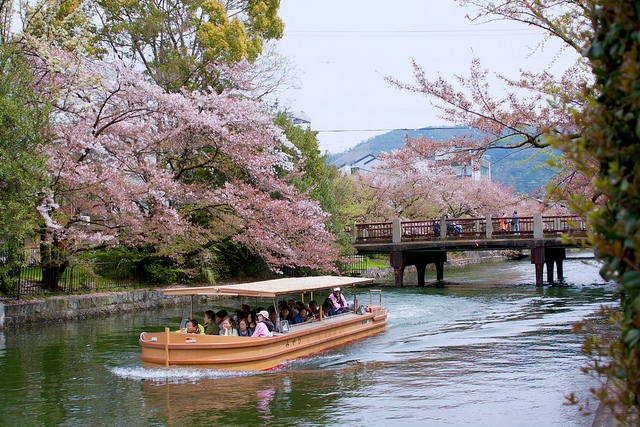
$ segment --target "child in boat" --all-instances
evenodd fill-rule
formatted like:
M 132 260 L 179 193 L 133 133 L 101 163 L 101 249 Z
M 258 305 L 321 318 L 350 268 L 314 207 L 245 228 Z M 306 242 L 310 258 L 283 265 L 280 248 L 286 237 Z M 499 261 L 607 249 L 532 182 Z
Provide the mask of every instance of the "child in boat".
M 334 308 L 333 310 L 333 305 L 329 299 L 326 299 L 322 306 L 322 313 L 323 317 L 325 317 L 332 316 L 336 314 Z
M 233 319 L 229 316 L 226 316 L 223 320 L 222 324 L 222 328 L 220 331 L 220 335 L 227 336 L 238 336 L 238 332 L 234 325 Z
M 301 308 L 299 311 L 299 312 L 298 316 L 295 317 L 293 323 L 296 324 L 305 322 L 308 320 L 307 309 L 305 308 Z
M 310 318 L 314 318 L 318 316 L 319 312 L 319 308 L 318 305 L 316 301 L 310 301 L 309 306 L 309 316 Z
M 269 314 L 266 310 L 262 310 L 257 313 L 257 322 L 255 330 L 252 335 L 252 337 L 272 337 L 273 335 L 272 331 L 273 325 L 270 329 L 266 322 L 270 323 L 268 319 Z

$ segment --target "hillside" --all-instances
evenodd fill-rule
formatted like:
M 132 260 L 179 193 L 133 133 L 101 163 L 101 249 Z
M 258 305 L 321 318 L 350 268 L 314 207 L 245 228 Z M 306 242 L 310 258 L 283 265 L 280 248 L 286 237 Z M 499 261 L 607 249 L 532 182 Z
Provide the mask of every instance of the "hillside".
M 553 175 L 554 171 L 544 166 L 547 156 L 540 150 L 534 148 L 518 149 L 497 149 L 488 150 L 487 156 L 492 166 L 492 180 L 513 188 L 516 192 L 528 194 L 545 185 Z M 407 135 L 411 138 L 422 136 L 440 141 L 449 139 L 454 136 L 471 133 L 469 129 L 464 127 L 427 127 L 422 129 L 412 130 L 395 130 L 373 137 L 342 153 L 330 154 L 331 163 L 339 167 L 350 164 L 368 154 L 377 154 L 394 150 L 403 146 Z

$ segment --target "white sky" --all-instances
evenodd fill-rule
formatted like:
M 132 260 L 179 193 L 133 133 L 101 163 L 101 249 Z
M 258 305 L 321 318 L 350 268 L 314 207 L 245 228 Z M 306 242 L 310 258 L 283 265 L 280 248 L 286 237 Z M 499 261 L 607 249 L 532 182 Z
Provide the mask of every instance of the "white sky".
M 532 54 L 532 50 L 544 38 L 539 30 L 512 22 L 499 21 L 482 24 L 471 23 L 464 16 L 467 11 L 451 0 L 299 0 L 281 0 L 280 15 L 286 25 L 284 35 L 277 45 L 278 52 L 287 57 L 297 69 L 300 88 L 286 91 L 279 100 L 293 112 L 302 110 L 310 117 L 312 129 L 318 130 L 321 152 L 342 152 L 371 137 L 392 129 L 410 129 L 431 126 L 450 125 L 437 117 L 437 112 L 426 98 L 396 89 L 385 82 L 384 77 L 391 76 L 412 83 L 411 58 L 415 59 L 425 70 L 429 78 L 435 78 L 439 73 L 446 77 L 455 74 L 467 75 L 473 56 L 480 58 L 483 66 L 514 77 L 519 69 L 539 69 L 549 64 L 559 52 L 559 46 Z M 560 59 L 572 60 L 567 52 Z

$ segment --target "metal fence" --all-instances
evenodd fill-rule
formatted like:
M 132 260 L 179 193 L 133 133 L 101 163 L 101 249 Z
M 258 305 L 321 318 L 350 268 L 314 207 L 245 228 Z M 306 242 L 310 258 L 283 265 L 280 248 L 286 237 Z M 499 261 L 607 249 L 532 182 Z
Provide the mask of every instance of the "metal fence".
M 344 275 L 349 276 L 361 275 L 366 269 L 368 259 L 366 256 L 358 255 L 348 256 L 346 261 L 340 262 L 339 268 L 340 272 Z
M 67 294 L 85 291 L 105 291 L 123 287 L 134 286 L 141 282 L 135 264 L 130 262 L 89 262 L 85 264 L 72 264 L 65 268 L 58 281 L 56 291 Z M 0 268 L 4 268 L 5 284 L 3 292 L 6 296 L 19 298 L 29 295 L 37 296 L 49 293 L 43 285 L 43 277 L 45 270 L 40 262 L 39 249 L 35 248 L 20 248 L 18 253 L 11 253 L 6 249 L 0 250 Z M 13 255 L 18 262 L 10 266 L 10 259 Z

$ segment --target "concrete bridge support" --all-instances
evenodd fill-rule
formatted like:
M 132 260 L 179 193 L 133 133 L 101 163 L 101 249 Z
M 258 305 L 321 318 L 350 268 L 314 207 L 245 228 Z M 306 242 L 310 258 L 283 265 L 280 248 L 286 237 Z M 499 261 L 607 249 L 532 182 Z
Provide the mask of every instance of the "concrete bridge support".
M 404 270 L 407 265 L 415 265 L 418 277 L 418 286 L 425 286 L 425 272 L 427 264 L 434 263 L 436 267 L 437 279 L 439 281 L 443 280 L 444 274 L 444 264 L 447 260 L 446 251 L 415 252 L 397 251 L 390 251 L 390 265 L 394 268 L 395 286 L 399 287 L 403 287 L 403 280 Z
M 547 248 L 543 247 L 533 247 L 531 250 L 531 263 L 535 265 L 536 281 L 536 286 L 542 286 L 543 282 L 543 271 L 545 263 L 547 267 L 547 283 L 554 283 L 553 275 L 555 262 L 557 273 L 557 277 L 560 282 L 563 278 L 563 260 L 566 259 L 566 248 L 551 247 Z

